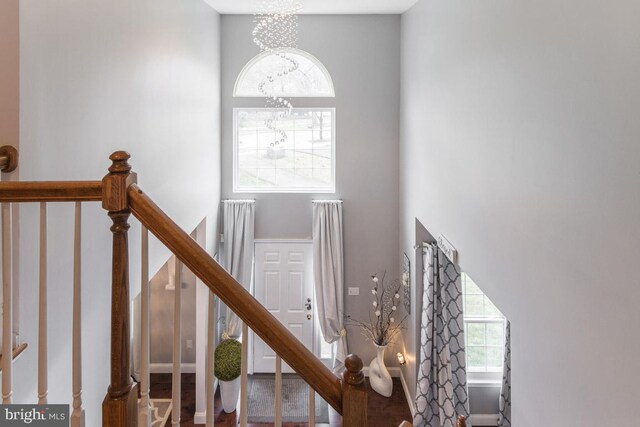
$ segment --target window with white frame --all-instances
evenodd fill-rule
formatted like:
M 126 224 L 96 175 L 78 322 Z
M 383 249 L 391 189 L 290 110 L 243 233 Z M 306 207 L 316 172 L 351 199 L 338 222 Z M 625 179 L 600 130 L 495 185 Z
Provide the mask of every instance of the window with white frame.
M 470 382 L 499 382 L 502 376 L 505 338 L 505 317 L 467 274 L 462 273 L 462 284 L 464 309 L 465 339 L 467 359 L 467 366 L 468 378 Z
M 252 102 L 246 103 L 250 108 L 235 108 L 233 116 L 233 191 L 237 193 L 334 193 L 336 186 L 335 180 L 336 150 L 336 108 L 297 108 L 295 101 L 292 108 L 252 108 Z M 255 98 L 254 107 L 265 104 L 264 92 L 269 92 L 275 99 L 335 97 L 335 93 L 331 77 L 322 63 L 309 53 L 296 49 L 287 49 L 283 52 L 273 53 L 265 52 L 254 57 L 244 68 L 238 77 L 234 90 L 234 97 Z M 292 60 L 297 64 L 295 71 L 277 74 L 278 70 L 289 65 Z
M 287 131 L 286 144 L 273 144 L 279 136 L 276 132 L 266 127 L 265 122 L 278 114 L 280 110 L 263 108 L 239 108 L 234 110 L 234 192 L 298 192 L 331 193 L 335 192 L 335 108 L 294 108 L 290 114 L 280 118 L 280 126 Z

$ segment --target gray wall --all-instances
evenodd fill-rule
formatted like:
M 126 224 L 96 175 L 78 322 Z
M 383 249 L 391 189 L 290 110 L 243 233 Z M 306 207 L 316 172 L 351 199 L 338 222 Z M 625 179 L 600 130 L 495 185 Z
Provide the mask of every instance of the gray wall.
M 173 360 L 174 307 L 175 290 L 166 289 L 169 277 L 169 271 L 167 262 L 157 273 L 150 282 L 151 331 L 150 342 L 151 351 L 150 364 L 171 364 Z M 182 312 L 181 321 L 182 347 L 182 364 L 195 364 L 196 360 L 196 277 L 189 269 L 182 267 L 182 278 L 181 302 Z M 193 345 L 191 349 L 187 347 L 187 340 L 191 340 Z M 168 262 L 173 262 L 174 256 Z
M 60 0 L 53 2 L 22 0 L 20 4 L 21 68 L 21 178 L 26 180 L 99 179 L 107 172 L 109 154 L 116 149 L 129 150 L 141 187 L 186 230 L 192 230 L 206 217 L 216 225 L 220 190 L 219 94 L 220 76 L 219 49 L 219 15 L 201 0 L 133 0 L 125 2 Z M 87 426 L 96 426 L 101 424 L 101 404 L 108 386 L 110 291 L 110 221 L 97 202 L 85 205 L 83 239 L 83 398 L 87 411 Z M 50 207 L 49 322 L 50 402 L 67 403 L 71 401 L 71 316 L 72 205 L 64 204 Z M 15 364 L 15 403 L 34 402 L 36 393 L 37 289 L 37 206 L 28 204 L 21 211 L 21 296 L 22 336 L 31 346 Z M 130 247 L 132 296 L 139 290 L 139 226 L 132 220 Z M 168 255 L 154 244 L 151 262 L 153 272 L 166 261 Z
M 459 250 L 461 267 L 467 271 L 512 322 L 513 346 L 513 417 L 518 427 L 549 425 L 619 425 L 636 423 L 640 348 L 635 330 L 640 324 L 640 273 L 634 267 L 640 257 L 640 199 L 638 195 L 640 148 L 640 84 L 640 39 L 637 34 L 640 3 L 629 1 L 603 3 L 591 0 L 470 2 L 459 0 L 439 1 L 423 0 L 402 17 L 401 198 L 401 250 L 409 251 L 414 242 L 416 217 L 434 234 L 444 233 Z M 404 342 L 409 352 L 415 353 L 415 330 L 419 322 L 415 318 Z M 405 372 L 414 372 L 414 359 Z
M 224 198 L 256 198 L 256 238 L 310 238 L 312 231 L 312 198 L 341 198 L 344 202 L 345 258 L 345 286 L 362 286 L 360 297 L 345 296 L 347 314 L 367 315 L 371 303 L 369 296 L 370 274 L 387 269 L 389 277 L 398 277 L 400 260 L 397 255 L 398 239 L 398 174 L 400 27 L 400 16 L 301 16 L 299 23 L 299 48 L 308 51 L 324 63 L 333 78 L 337 98 L 311 99 L 295 98 L 294 105 L 301 107 L 336 107 L 337 121 L 337 190 L 335 195 L 291 194 L 232 194 L 232 108 L 244 106 L 264 107 L 264 101 L 253 99 L 233 99 L 232 94 L 235 81 L 245 64 L 259 52 L 252 42 L 253 17 L 224 15 L 222 19 L 222 43 L 223 193 Z M 358 330 L 349 332 L 350 350 L 359 353 L 367 363 L 375 355 L 370 345 L 364 343 Z

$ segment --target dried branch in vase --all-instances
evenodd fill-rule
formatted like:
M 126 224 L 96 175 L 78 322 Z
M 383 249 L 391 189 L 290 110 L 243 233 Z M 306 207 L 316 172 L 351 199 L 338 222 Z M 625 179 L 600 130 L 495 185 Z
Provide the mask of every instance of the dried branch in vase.
M 401 293 L 402 285 L 402 281 L 394 281 L 390 283 L 385 283 L 386 272 L 380 277 L 373 275 L 371 276 L 372 284 L 371 292 L 373 296 L 372 306 L 372 310 L 369 314 L 369 318 L 368 322 L 354 318 L 350 315 L 346 316 L 347 320 L 347 324 L 358 326 L 366 338 L 372 341 L 379 346 L 385 346 L 391 343 L 394 339 L 404 328 L 403 324 L 408 316 L 406 314 L 399 322 L 397 316 L 399 315 L 398 311 L 402 297 Z

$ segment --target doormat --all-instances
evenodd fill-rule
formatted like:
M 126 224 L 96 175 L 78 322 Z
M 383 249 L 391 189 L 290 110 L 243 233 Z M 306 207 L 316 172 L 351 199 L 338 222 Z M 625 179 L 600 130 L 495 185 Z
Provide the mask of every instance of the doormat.
M 275 375 L 270 374 L 249 375 L 248 386 L 248 423 L 273 423 L 275 411 Z M 309 386 L 303 379 L 296 375 L 282 375 L 282 422 L 307 423 L 309 414 Z M 316 423 L 329 423 L 328 405 L 316 392 L 315 397 L 315 411 Z

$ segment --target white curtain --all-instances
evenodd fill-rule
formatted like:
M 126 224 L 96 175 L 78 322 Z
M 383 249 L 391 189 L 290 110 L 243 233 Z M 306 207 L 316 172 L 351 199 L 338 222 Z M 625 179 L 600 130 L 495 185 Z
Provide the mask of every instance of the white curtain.
M 344 278 L 342 201 L 315 201 L 313 207 L 313 265 L 317 313 L 323 336 L 327 343 L 337 343 L 334 365 L 338 363 L 343 363 L 348 353 L 346 335 L 343 322 L 344 308 Z
M 224 241 L 222 253 L 222 266 L 241 284 L 251 292 L 254 258 L 254 241 L 255 201 L 233 200 L 225 200 L 223 204 L 223 225 Z M 240 338 L 242 331 L 242 322 L 232 311 L 225 307 L 225 332 L 229 337 Z
M 420 427 L 455 427 L 457 416 L 469 416 L 469 406 L 466 373 L 462 288 L 459 269 L 434 244 L 426 247 L 423 253 L 424 267 L 424 286 L 419 370 L 416 397 L 416 411 L 413 424 Z M 467 425 L 471 427 L 468 420 Z

